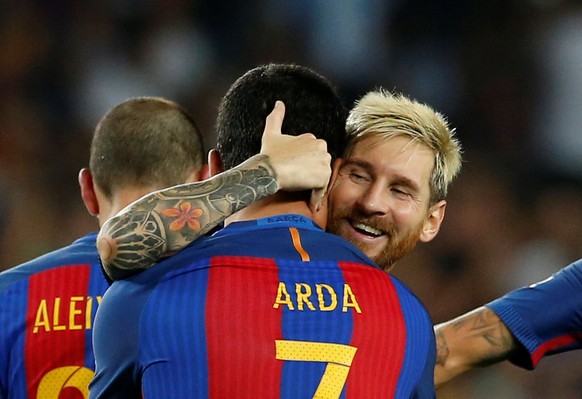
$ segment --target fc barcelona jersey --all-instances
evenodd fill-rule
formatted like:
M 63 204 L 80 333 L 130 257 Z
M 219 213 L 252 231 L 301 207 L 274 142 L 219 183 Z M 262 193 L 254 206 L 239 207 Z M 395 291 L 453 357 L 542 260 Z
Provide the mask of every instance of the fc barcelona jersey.
M 582 260 L 578 260 L 547 279 L 543 281 L 514 291 L 486 305 L 497 314 L 519 342 L 525 350 L 510 361 L 521 367 L 529 369 L 535 368 L 541 359 L 545 356 L 582 348 Z
M 204 238 L 145 272 L 126 280 L 115 282 L 103 298 L 96 319 L 94 338 L 97 370 L 90 391 L 92 398 L 330 398 L 434 398 L 433 376 L 435 347 L 432 323 L 425 309 L 403 284 L 377 267 L 361 252 L 341 238 L 324 232 L 309 219 L 298 215 L 282 215 L 253 221 L 234 223 L 210 237 Z
M 101 272 L 95 245 L 96 234 L 91 234 L 76 241 L 71 245 L 0 273 L 0 399 L 30 398 L 47 399 L 56 398 L 88 398 L 88 385 L 94 373 L 94 358 L 92 352 L 91 334 L 93 319 L 102 296 L 108 286 Z

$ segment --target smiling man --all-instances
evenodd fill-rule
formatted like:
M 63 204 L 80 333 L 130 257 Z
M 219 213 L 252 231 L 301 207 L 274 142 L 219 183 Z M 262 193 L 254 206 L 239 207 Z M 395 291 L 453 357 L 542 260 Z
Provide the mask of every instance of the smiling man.
M 351 111 L 346 125 L 349 143 L 344 159 L 336 164 L 337 179 L 329 195 L 330 207 L 328 231 L 339 235 L 351 242 L 387 271 L 402 257 L 413 249 L 417 242 L 429 242 L 437 235 L 445 214 L 447 188 L 461 168 L 461 147 L 443 116 L 426 105 L 414 101 L 405 96 L 379 90 L 370 92 L 360 99 Z
M 349 113 L 346 125 L 348 144 L 344 157 L 335 161 L 334 168 L 335 185 L 329 191 L 329 214 L 327 230 L 350 241 L 385 270 L 389 271 L 396 261 L 412 250 L 418 242 L 429 242 L 437 235 L 445 214 L 447 190 L 461 168 L 461 145 L 443 115 L 428 106 L 403 95 L 396 95 L 382 89 L 369 92 L 358 101 Z M 240 194 L 254 191 L 239 184 L 233 184 L 230 190 L 200 192 L 199 187 L 179 186 L 144 197 L 108 221 L 101 230 L 99 237 L 99 249 L 105 271 L 114 279 L 119 279 L 148 268 L 162 258 L 183 248 L 239 209 L 235 206 L 216 208 L 235 194 L 247 200 L 243 207 L 255 201 L 252 196 Z M 170 227 L 173 218 L 167 216 L 167 210 L 173 208 L 177 201 L 190 204 L 191 209 L 206 209 L 206 215 L 199 228 L 173 231 Z M 147 224 L 151 227 L 146 233 L 135 227 Z M 154 247 L 150 243 L 153 234 L 158 245 Z M 127 252 L 121 248 L 133 248 Z

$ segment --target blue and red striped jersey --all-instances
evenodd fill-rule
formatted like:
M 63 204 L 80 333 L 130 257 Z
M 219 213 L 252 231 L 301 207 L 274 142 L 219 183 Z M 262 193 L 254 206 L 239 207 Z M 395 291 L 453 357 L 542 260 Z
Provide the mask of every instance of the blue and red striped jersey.
M 510 360 L 518 366 L 529 369 L 535 368 L 542 357 L 571 350 L 582 348 L 582 259 L 575 262 L 543 281 L 511 292 L 500 298 L 486 305 L 498 315 L 525 350 Z
M 91 331 L 97 307 L 108 285 L 100 269 L 98 254 L 95 246 L 96 232 L 78 240 L 70 245 L 0 273 L 0 399 L 33 398 L 88 398 L 88 385 L 94 373 L 94 357 L 92 351 Z
M 402 283 L 373 264 L 363 253 L 341 238 L 324 232 L 309 219 L 298 215 L 282 215 L 253 221 L 232 223 L 214 235 L 202 239 L 143 273 L 114 283 L 104 297 L 96 317 L 94 337 L 97 371 L 90 387 L 90 398 L 362 398 L 434 398 L 433 372 L 435 360 L 435 347 L 432 323 L 426 309 Z

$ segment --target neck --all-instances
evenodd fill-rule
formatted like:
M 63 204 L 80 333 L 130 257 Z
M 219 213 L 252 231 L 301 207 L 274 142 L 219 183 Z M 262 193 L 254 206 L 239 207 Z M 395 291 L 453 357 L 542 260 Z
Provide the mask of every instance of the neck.
M 314 215 L 303 198 L 294 198 L 295 196 L 288 193 L 278 193 L 255 203 L 239 211 L 225 220 L 225 226 L 233 222 L 253 220 L 283 214 L 298 214 L 314 220 Z M 321 223 L 315 220 L 320 226 Z
M 146 188 L 140 188 L 119 190 L 113 193 L 110 199 L 103 198 L 100 202 L 100 211 L 98 217 L 101 226 L 105 221 L 114 216 L 120 211 L 131 203 L 152 192 L 159 189 L 155 187 L 148 187 Z

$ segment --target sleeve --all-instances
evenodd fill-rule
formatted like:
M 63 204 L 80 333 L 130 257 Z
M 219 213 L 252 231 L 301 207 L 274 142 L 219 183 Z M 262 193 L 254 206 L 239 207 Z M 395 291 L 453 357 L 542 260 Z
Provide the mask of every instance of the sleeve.
M 89 387 L 90 393 L 90 399 L 105 398 L 110 399 L 121 398 L 126 399 L 141 398 L 141 379 L 138 359 L 139 351 L 139 322 L 141 311 L 140 295 L 136 295 L 136 289 L 125 281 L 121 281 L 113 284 L 105 294 L 99 307 L 96 315 L 93 333 L 93 341 L 96 371 Z
M 496 313 L 508 328 L 522 347 L 522 351 L 510 360 L 515 364 L 526 369 L 534 369 L 542 357 L 582 347 L 582 259 L 577 261 L 541 282 L 513 291 L 498 299 L 486 305 Z

